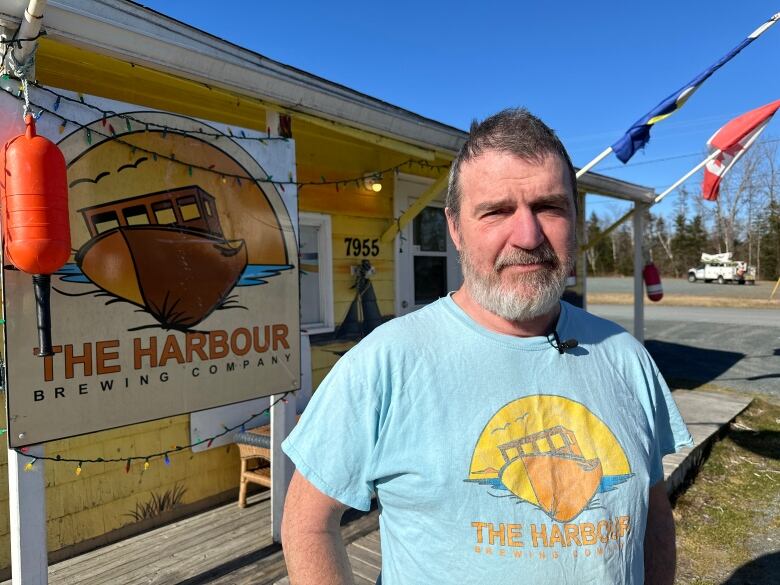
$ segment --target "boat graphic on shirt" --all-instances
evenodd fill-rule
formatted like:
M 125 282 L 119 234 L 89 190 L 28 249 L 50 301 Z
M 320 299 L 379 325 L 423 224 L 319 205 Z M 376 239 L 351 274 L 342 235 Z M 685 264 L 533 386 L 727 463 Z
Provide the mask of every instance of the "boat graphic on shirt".
M 633 476 L 626 456 L 609 427 L 582 404 L 563 397 L 547 395 L 533 395 L 513 401 L 501 408 L 484 427 L 475 447 L 467 481 L 485 485 L 493 490 L 493 494 L 510 496 L 537 507 L 555 521 L 568 522 L 590 507 L 598 494 L 613 490 Z

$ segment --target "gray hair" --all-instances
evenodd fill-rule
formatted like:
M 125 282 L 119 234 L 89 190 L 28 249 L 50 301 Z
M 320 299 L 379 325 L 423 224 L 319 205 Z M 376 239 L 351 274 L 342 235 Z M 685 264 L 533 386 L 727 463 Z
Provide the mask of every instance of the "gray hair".
M 577 182 L 574 167 L 564 146 L 553 130 L 537 117 L 524 108 L 508 108 L 497 113 L 480 122 L 473 120 L 470 130 L 469 136 L 451 165 L 445 204 L 456 226 L 459 222 L 462 193 L 460 188 L 459 177 L 462 164 L 480 156 L 483 152 L 492 150 L 513 155 L 525 160 L 542 163 L 546 155 L 558 156 L 569 170 L 573 201 L 576 210 L 577 202 Z

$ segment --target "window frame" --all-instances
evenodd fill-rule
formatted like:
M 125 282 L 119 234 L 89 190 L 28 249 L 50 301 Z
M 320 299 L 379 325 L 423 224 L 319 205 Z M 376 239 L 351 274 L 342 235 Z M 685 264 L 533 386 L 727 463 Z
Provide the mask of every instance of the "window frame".
M 457 251 L 448 233 L 447 237 L 446 252 L 416 252 L 413 240 L 413 221 L 410 221 L 396 236 L 394 240 L 395 280 L 395 316 L 401 316 L 419 309 L 426 305 L 415 305 L 414 288 L 413 259 L 416 255 L 443 256 L 447 257 L 447 280 L 446 287 L 448 291 L 457 290 L 463 282 Z M 416 203 L 419 197 L 435 180 L 407 173 L 396 172 L 393 199 L 394 217 L 400 217 L 403 212 Z M 435 198 L 427 203 L 425 207 L 435 207 L 444 208 L 445 188 Z
M 324 320 L 312 323 L 305 323 L 301 315 L 301 332 L 309 335 L 323 333 L 335 332 L 333 280 L 333 245 L 331 216 L 326 214 L 306 212 L 299 212 L 299 239 L 298 243 L 300 251 L 300 227 L 310 227 L 319 228 L 318 239 L 318 255 L 320 294 L 320 314 Z

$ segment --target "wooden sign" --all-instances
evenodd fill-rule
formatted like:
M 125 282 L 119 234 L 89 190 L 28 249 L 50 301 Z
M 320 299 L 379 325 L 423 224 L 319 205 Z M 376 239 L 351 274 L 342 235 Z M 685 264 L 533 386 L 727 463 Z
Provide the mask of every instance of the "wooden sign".
M 62 120 L 45 112 L 38 122 L 39 133 L 57 142 L 68 164 L 70 222 L 73 252 L 70 262 L 51 278 L 53 356 L 38 357 L 32 277 L 15 269 L 4 259 L 3 276 L 9 441 L 12 446 L 27 445 L 224 405 L 299 388 L 300 369 L 297 249 L 295 239 L 297 196 L 294 185 L 278 185 L 264 179 L 290 181 L 294 176 L 294 142 L 287 140 L 255 140 L 257 133 L 91 97 L 64 101 L 45 91 L 35 90 L 31 101 L 71 122 L 60 135 Z M 0 119 L 5 127 L 22 128 L 18 101 L 6 93 L 0 94 Z

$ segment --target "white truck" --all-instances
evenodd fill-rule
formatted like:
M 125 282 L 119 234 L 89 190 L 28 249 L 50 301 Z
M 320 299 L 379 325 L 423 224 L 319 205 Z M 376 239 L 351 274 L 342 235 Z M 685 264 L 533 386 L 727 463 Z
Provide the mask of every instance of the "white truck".
M 713 254 L 701 253 L 701 263 L 698 267 L 688 269 L 688 281 L 693 283 L 698 281 L 724 283 L 755 284 L 756 270 L 754 266 L 748 266 L 746 262 L 732 260 L 732 253 L 725 253 Z

